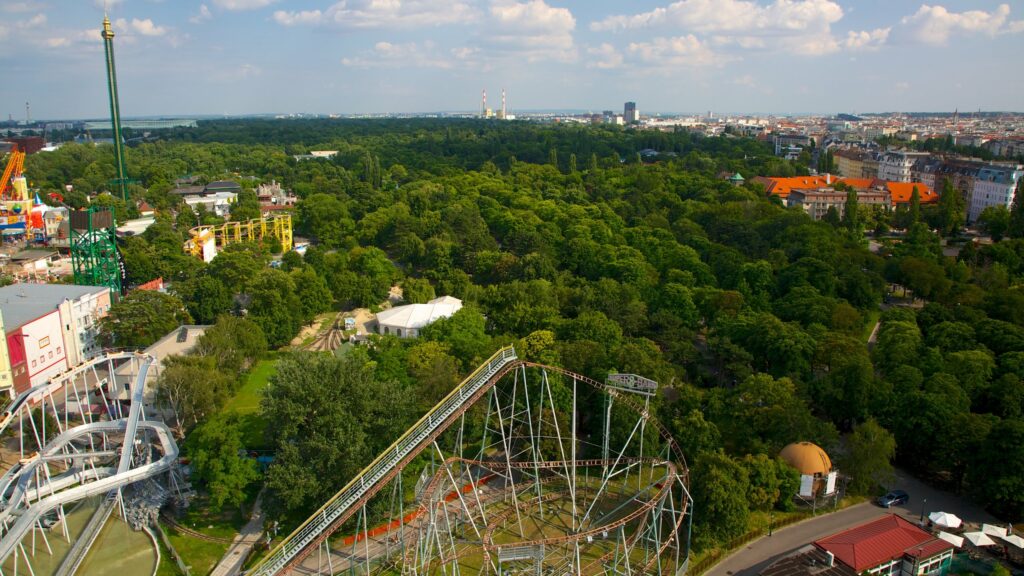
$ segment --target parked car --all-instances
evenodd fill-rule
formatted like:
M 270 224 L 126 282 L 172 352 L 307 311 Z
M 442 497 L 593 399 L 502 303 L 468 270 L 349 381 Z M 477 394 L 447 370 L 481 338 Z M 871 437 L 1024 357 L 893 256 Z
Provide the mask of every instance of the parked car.
M 888 508 L 899 505 L 905 504 L 909 501 L 909 497 L 908 493 L 902 490 L 893 490 L 883 496 L 879 497 L 876 501 L 881 507 Z

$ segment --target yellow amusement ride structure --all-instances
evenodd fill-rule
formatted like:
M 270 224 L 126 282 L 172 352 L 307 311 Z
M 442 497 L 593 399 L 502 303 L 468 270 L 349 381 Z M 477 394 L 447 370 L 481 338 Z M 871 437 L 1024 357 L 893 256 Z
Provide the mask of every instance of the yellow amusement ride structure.
M 283 251 L 291 250 L 293 246 L 291 214 L 274 214 L 242 222 L 226 222 L 222 224 L 197 226 L 190 230 L 190 239 L 185 242 L 184 251 L 209 263 L 223 247 L 230 244 L 244 242 L 263 242 L 275 239 L 280 242 Z

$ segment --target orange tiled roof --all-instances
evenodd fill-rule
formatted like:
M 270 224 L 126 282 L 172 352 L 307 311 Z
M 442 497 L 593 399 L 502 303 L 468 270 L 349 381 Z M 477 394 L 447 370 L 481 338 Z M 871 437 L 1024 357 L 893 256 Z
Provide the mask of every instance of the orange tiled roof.
M 827 187 L 833 184 L 840 179 L 832 176 L 830 181 L 826 176 L 797 176 L 799 177 L 755 179 L 765 184 L 766 188 L 766 192 L 770 195 L 775 195 L 785 199 L 793 189 L 814 189 Z
M 893 204 L 906 204 L 910 202 L 913 188 L 917 187 L 922 205 L 938 201 L 938 195 L 927 185 L 923 183 L 909 183 L 884 181 L 874 178 L 842 178 L 819 175 L 777 178 L 767 177 L 758 177 L 753 180 L 765 185 L 767 194 L 786 199 L 793 189 L 815 189 L 833 186 L 838 182 L 842 182 L 857 190 L 865 190 L 871 188 L 881 188 L 890 192 Z
M 938 195 L 930 187 L 923 183 L 886 182 L 886 186 L 892 197 L 893 204 L 900 204 L 909 203 L 911 199 L 913 188 L 917 186 L 921 204 L 933 203 L 938 201 Z
M 841 181 L 855 189 L 867 189 L 873 187 L 876 180 L 875 178 L 842 178 Z

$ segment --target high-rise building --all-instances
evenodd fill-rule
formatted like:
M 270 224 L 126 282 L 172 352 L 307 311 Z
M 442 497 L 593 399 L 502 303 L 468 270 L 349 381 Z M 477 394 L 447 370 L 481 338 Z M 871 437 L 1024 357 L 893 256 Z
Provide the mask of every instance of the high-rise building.
M 624 120 L 627 124 L 632 123 L 639 122 L 640 118 L 639 113 L 637 110 L 635 102 L 626 102 L 624 108 Z

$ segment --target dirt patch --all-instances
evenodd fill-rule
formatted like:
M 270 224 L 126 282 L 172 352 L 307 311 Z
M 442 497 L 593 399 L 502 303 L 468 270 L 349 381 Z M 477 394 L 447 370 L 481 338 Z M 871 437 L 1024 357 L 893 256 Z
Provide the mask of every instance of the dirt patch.
M 303 327 L 298 334 L 290 343 L 293 346 L 299 346 L 305 341 L 314 337 L 319 333 L 323 320 L 318 318 L 311 324 Z

